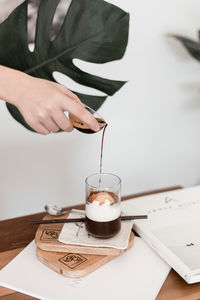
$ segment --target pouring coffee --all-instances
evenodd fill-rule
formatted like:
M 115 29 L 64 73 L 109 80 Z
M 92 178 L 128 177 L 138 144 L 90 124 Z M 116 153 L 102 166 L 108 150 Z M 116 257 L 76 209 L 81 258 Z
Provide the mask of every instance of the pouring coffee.
M 111 174 L 102 173 L 102 163 L 103 151 L 104 139 L 105 131 L 108 125 L 102 117 L 90 107 L 86 106 L 86 109 L 95 117 L 98 122 L 100 126 L 100 130 L 103 129 L 101 145 L 100 165 L 99 169 L 99 173 L 89 176 L 86 180 L 86 195 L 85 216 L 86 214 L 85 225 L 86 229 L 89 233 L 95 237 L 100 238 L 110 238 L 116 235 L 120 231 L 121 227 L 121 217 L 120 219 L 121 212 L 120 205 L 121 197 L 120 193 L 121 181 L 119 177 L 115 175 Z M 70 114 L 70 117 L 73 127 L 81 132 L 89 134 L 96 133 L 88 125 L 76 117 Z

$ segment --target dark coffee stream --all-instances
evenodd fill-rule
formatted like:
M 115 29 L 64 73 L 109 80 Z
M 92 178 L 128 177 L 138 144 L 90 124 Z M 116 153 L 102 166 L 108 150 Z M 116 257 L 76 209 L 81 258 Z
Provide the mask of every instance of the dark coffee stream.
M 101 184 L 102 167 L 102 165 L 103 151 L 104 139 L 105 131 L 108 125 L 107 123 L 106 123 L 103 129 L 102 137 L 101 146 L 100 162 L 99 175 L 99 188 Z
M 102 139 L 101 144 L 100 164 L 99 171 L 99 188 L 101 184 L 102 164 L 103 151 L 104 139 L 105 131 L 108 124 L 106 123 L 104 119 L 96 117 L 96 119 L 100 126 L 100 131 L 103 127 Z M 80 131 L 84 133 L 91 134 L 96 132 L 89 128 L 87 124 L 82 122 L 82 121 L 78 119 L 74 116 L 72 116 L 74 115 L 70 116 L 71 121 L 73 125 L 73 127 Z

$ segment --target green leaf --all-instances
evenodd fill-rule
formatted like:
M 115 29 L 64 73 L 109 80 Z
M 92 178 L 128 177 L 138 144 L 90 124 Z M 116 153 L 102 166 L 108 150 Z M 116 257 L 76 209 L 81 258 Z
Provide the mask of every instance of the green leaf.
M 50 35 L 53 19 L 59 0 L 41 0 L 38 12 L 36 28 L 35 47 L 34 52 L 30 52 L 28 47 L 27 24 L 27 16 L 28 0 L 26 0 L 14 10 L 10 16 L 0 25 L 0 64 L 12 68 L 25 72 L 36 77 L 56 81 L 51 74 L 55 71 L 61 72 L 80 84 L 97 89 L 105 93 L 107 96 L 102 96 L 85 95 L 74 91 L 84 103 L 96 110 L 101 106 L 108 96 L 114 95 L 124 84 L 124 81 L 110 80 L 84 72 L 78 68 L 73 63 L 73 59 L 76 58 L 86 61 L 100 64 L 121 59 L 125 52 L 128 40 L 129 22 L 129 14 L 117 7 L 102 0 L 72 0 L 70 7 L 65 17 L 64 22 L 56 38 L 51 42 Z M 22 116 L 15 106 L 7 103 L 8 110 L 15 119 L 29 129 L 31 129 L 26 123 Z
M 177 40 L 181 42 L 191 56 L 197 60 L 200 61 L 200 41 L 197 41 L 197 42 L 182 36 L 177 35 L 173 35 L 171 36 L 177 39 Z

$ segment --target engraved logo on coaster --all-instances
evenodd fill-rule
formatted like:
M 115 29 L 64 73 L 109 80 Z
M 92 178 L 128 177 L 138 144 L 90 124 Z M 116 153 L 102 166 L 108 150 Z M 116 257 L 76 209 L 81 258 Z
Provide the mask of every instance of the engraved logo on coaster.
M 59 261 L 64 264 L 68 266 L 69 268 L 73 269 L 75 268 L 86 261 L 87 261 L 87 259 L 81 255 L 80 254 L 68 253 L 68 254 L 60 258 Z
M 60 230 L 44 229 L 41 235 L 40 240 L 43 241 L 54 241 L 58 239 L 60 232 Z

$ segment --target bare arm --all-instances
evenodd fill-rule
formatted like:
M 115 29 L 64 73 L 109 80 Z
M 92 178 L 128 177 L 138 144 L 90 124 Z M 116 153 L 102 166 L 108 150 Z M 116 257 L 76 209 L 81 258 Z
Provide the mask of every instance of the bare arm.
M 68 132 L 72 131 L 73 129 L 71 122 L 63 112 L 68 112 L 76 116 L 81 120 L 89 125 L 89 127 L 95 131 L 99 131 L 99 126 L 96 120 L 84 107 L 76 95 L 71 92 L 64 86 L 60 84 L 46 80 L 36 78 L 19 71 L 2 66 L 0 66 L 0 99 L 16 106 L 19 110 L 28 124 L 36 131 L 44 135 L 50 132 L 55 132 L 61 129 Z

